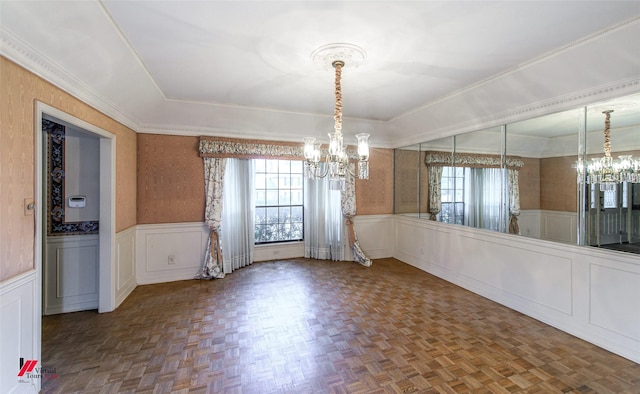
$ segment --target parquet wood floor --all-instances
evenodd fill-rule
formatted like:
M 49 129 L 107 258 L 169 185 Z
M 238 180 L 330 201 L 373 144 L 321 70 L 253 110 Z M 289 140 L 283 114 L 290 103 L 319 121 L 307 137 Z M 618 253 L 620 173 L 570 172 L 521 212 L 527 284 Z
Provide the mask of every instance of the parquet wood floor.
M 43 367 L 56 370 L 57 376 L 43 382 L 44 393 L 437 393 L 640 393 L 640 369 L 639 365 L 391 258 L 376 260 L 370 269 L 351 262 L 333 262 L 300 259 L 252 264 L 229 275 L 223 280 L 205 281 L 193 280 L 138 287 L 115 312 L 100 315 L 93 311 L 43 317 Z

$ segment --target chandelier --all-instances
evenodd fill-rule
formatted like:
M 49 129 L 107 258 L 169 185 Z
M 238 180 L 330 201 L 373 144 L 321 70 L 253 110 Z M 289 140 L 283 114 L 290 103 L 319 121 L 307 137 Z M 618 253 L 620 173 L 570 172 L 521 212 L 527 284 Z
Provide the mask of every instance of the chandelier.
M 327 149 L 322 149 L 321 144 L 317 143 L 314 137 L 304 137 L 305 176 L 309 179 L 315 179 L 329 177 L 331 190 L 345 190 L 346 178 L 348 174 L 356 176 L 360 179 L 369 179 L 369 152 L 368 133 L 356 134 L 357 142 L 357 151 L 353 152 L 344 145 L 342 130 L 342 101 L 341 78 L 342 70 L 347 59 L 351 59 L 356 67 L 364 58 L 364 52 L 361 48 L 348 44 L 332 44 L 321 47 L 312 53 L 312 57 L 315 63 L 330 63 L 335 70 L 335 91 L 334 128 L 333 133 L 329 133 L 329 143 Z M 357 172 L 353 172 L 350 167 L 350 157 L 357 161 Z M 325 166 L 319 165 L 324 157 Z
M 611 155 L 611 141 L 610 120 L 611 114 L 615 110 L 606 110 L 602 112 L 605 116 L 604 141 L 604 157 L 591 159 L 586 166 L 586 180 L 587 184 L 600 184 L 600 191 L 611 191 L 615 190 L 617 184 L 623 182 L 636 183 L 640 183 L 640 160 L 632 158 L 632 155 L 621 155 L 615 160 Z M 579 175 L 581 175 L 582 166 L 578 166 Z

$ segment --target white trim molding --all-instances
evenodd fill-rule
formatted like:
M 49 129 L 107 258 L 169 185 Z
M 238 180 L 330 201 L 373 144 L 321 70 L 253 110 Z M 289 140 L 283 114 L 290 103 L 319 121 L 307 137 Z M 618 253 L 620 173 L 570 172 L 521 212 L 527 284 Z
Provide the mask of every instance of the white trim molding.
M 126 299 L 137 286 L 136 277 L 136 227 L 133 226 L 116 234 L 115 241 L 116 245 L 115 260 L 115 309 Z

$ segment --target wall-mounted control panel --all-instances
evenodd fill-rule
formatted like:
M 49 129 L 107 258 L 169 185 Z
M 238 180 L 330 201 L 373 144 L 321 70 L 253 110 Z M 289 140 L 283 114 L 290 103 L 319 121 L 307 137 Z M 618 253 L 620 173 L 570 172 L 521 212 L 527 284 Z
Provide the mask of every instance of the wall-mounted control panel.
M 80 195 L 76 195 L 74 196 L 69 196 L 68 199 L 68 207 L 71 208 L 84 208 L 86 205 L 86 196 Z

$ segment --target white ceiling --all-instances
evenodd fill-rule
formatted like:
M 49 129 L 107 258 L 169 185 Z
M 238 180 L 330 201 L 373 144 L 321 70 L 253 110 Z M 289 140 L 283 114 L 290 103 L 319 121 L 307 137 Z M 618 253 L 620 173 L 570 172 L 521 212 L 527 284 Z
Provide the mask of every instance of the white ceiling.
M 266 132 L 278 134 L 270 137 L 295 140 L 319 130 L 289 130 L 281 125 L 309 115 L 318 118 L 317 129 L 330 131 L 333 102 L 333 71 L 314 66 L 310 54 L 321 45 L 342 42 L 358 45 L 366 51 L 367 58 L 359 68 L 346 67 L 342 73 L 344 117 L 360 119 L 374 129 L 462 89 L 515 68 L 607 28 L 640 15 L 640 1 L 238 1 L 0 1 L 0 27 L 5 38 L 26 48 L 41 63 L 46 63 L 91 100 L 96 99 L 119 115 L 115 117 L 141 133 L 174 129 L 217 133 L 216 123 L 232 117 L 246 119 L 236 131 L 244 135 L 264 137 Z

